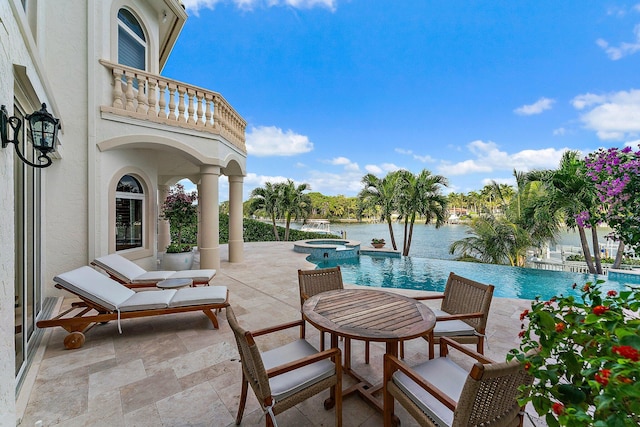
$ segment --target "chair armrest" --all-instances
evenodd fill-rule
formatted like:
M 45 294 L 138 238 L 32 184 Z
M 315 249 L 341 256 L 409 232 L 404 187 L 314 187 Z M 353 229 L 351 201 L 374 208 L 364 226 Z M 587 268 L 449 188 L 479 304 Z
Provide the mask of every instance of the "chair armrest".
M 489 364 L 496 363 L 492 360 L 483 355 L 464 346 L 459 343 L 448 337 L 444 337 L 440 337 L 440 353 L 441 357 L 447 356 L 448 351 L 448 346 L 452 347 L 465 354 L 473 358 L 482 363 Z
M 413 299 L 418 300 L 431 300 L 442 299 L 444 298 L 444 294 L 441 294 L 437 295 L 427 295 L 423 296 L 413 297 Z
M 407 365 L 394 356 L 385 353 L 384 358 L 384 382 L 385 386 L 388 381 L 392 381 L 392 376 L 395 371 L 398 370 L 404 373 L 420 387 L 432 395 L 450 410 L 455 411 L 457 403 L 428 381 L 426 380 Z
M 327 358 L 334 358 L 335 356 L 334 362 L 339 370 L 338 366 L 341 362 L 341 352 L 339 348 L 331 348 L 315 354 L 281 365 L 279 365 L 267 370 L 267 376 L 270 378 L 311 364 Z
M 436 321 L 458 320 L 476 318 L 481 318 L 485 316 L 485 313 L 480 312 L 476 312 L 474 313 L 470 313 L 454 314 L 443 316 L 438 316 L 436 317 Z
M 296 321 L 294 321 L 265 328 L 250 332 L 253 337 L 259 336 L 291 328 L 296 327 L 302 326 L 303 323 L 301 319 Z

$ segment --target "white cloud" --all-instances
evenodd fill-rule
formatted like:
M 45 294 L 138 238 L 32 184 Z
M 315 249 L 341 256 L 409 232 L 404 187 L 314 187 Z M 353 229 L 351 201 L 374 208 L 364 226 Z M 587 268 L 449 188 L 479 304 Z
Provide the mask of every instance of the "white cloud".
M 383 172 L 382 168 L 376 165 L 366 165 L 365 168 L 365 170 L 369 173 L 373 174 L 377 176 L 381 175 Z
M 553 135 L 556 136 L 561 136 L 566 134 L 566 129 L 562 127 L 558 128 L 553 130 Z
M 640 90 L 632 90 L 628 91 L 621 91 L 614 93 L 599 96 L 591 94 L 579 95 L 572 101 L 574 106 L 578 109 L 583 109 L 590 107 L 580 118 L 586 128 L 594 130 L 601 140 L 621 140 L 625 138 L 636 136 L 640 133 Z
M 529 171 L 535 169 L 549 169 L 557 167 L 561 158 L 562 154 L 567 149 L 560 149 L 550 148 L 534 150 L 524 150 L 512 154 L 499 150 L 497 144 L 491 141 L 487 142 L 478 140 L 470 142 L 467 146 L 474 158 L 455 163 L 446 162 L 442 162 L 438 169 L 439 173 L 445 176 L 465 175 L 475 173 L 490 173 L 496 171 L 511 171 L 515 169 L 519 171 Z
M 610 45 L 606 40 L 602 39 L 597 39 L 596 42 L 597 45 L 602 48 L 611 60 L 618 60 L 626 56 L 631 55 L 635 53 L 640 50 L 640 23 L 634 27 L 633 32 L 635 39 L 633 42 L 622 42 L 619 46 L 615 47 Z
M 308 137 L 303 135 L 297 134 L 290 130 L 283 132 L 282 129 L 272 126 L 260 126 L 256 127 L 251 127 L 250 131 L 246 134 L 246 143 L 248 154 L 261 157 L 274 156 L 291 156 L 309 152 L 313 150 L 313 143 L 309 141 Z
M 524 105 L 514 110 L 515 113 L 519 115 L 525 115 L 525 116 L 541 114 L 543 111 L 551 109 L 553 104 L 555 100 L 548 98 L 543 97 L 534 103 L 529 105 Z
M 297 9 L 309 9 L 317 7 L 325 8 L 331 11 L 335 11 L 337 6 L 337 0 L 181 0 L 188 11 L 194 13 L 197 17 L 199 9 L 207 8 L 213 10 L 217 4 L 225 2 L 234 4 L 238 9 L 245 10 L 252 10 L 258 7 L 264 6 L 269 7 L 275 7 L 279 6 L 290 7 Z
M 419 161 L 423 163 L 434 163 L 436 160 L 432 157 L 428 155 L 421 155 L 415 154 L 412 150 L 408 150 L 400 148 L 396 148 L 395 151 L 400 154 L 412 156 L 414 159 Z
M 327 162 L 332 165 L 343 166 L 345 170 L 354 171 L 354 172 L 360 170 L 358 163 L 353 162 L 349 159 L 345 157 L 338 157 L 331 160 Z

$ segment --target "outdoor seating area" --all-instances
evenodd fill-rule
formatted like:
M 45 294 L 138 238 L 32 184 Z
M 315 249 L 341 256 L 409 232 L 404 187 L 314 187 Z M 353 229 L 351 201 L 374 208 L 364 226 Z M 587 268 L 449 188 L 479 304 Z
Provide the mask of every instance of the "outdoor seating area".
M 154 293 L 202 290 L 219 286 L 228 288 L 230 309 L 225 316 L 219 316 L 219 328 L 215 329 L 207 317 L 196 311 L 176 313 L 171 316 L 155 316 L 126 319 L 126 332 L 119 335 L 117 321 L 96 324 L 83 347 L 72 351 L 66 350 L 62 342 L 66 331 L 62 328 L 48 328 L 34 366 L 34 377 L 27 379 L 28 398 L 18 402 L 24 412 L 21 425 L 33 425 L 38 421 L 47 426 L 66 425 L 161 425 L 170 426 L 193 425 L 232 426 L 241 417 L 243 426 L 268 426 L 272 415 L 263 413 L 273 402 L 268 398 L 284 391 L 273 383 L 274 375 L 295 370 L 299 366 L 277 355 L 289 345 L 304 347 L 293 359 L 321 358 L 335 367 L 331 361 L 340 358 L 340 353 L 326 345 L 325 354 L 319 350 L 320 332 L 308 323 L 304 342 L 300 338 L 300 291 L 297 271 L 314 268 L 303 255 L 292 252 L 290 243 L 245 243 L 245 261 L 241 263 L 223 262 L 211 287 L 147 291 Z M 300 394 L 278 409 L 277 403 L 271 408 L 279 427 L 338 425 L 340 402 L 343 426 L 383 426 L 383 414 L 361 396 L 345 395 L 341 401 L 331 389 L 342 381 L 341 390 L 356 386 L 357 380 L 343 372 L 340 379 L 335 368 L 326 370 L 318 392 Z M 509 349 L 518 346 L 519 316 L 529 301 L 493 298 L 485 332 L 484 358 L 502 362 Z M 370 361 L 365 364 L 364 341 L 351 340 L 350 368 L 371 384 L 382 383 L 385 354 L 394 351 L 382 341 L 370 341 Z M 412 368 L 430 362 L 428 347 L 422 338 L 404 341 L 404 364 Z M 403 404 L 396 404 L 394 414 L 404 427 L 421 425 Z M 474 359 L 452 351 L 449 357 L 466 373 L 472 372 Z M 250 358 L 245 353 L 241 364 L 239 350 L 246 344 L 245 351 L 263 358 L 251 367 L 242 366 Z M 393 290 L 401 295 L 416 297 L 425 292 Z M 67 298 L 59 304 L 65 310 L 76 298 Z M 345 290 L 363 289 L 344 282 Z M 331 340 L 343 349 L 346 341 Z M 475 353 L 476 346 L 463 345 L 470 352 Z M 525 416 L 524 426 L 532 426 L 531 421 Z M 376 396 L 382 402 L 383 394 L 381 389 Z M 284 324 L 292 327 L 272 327 Z

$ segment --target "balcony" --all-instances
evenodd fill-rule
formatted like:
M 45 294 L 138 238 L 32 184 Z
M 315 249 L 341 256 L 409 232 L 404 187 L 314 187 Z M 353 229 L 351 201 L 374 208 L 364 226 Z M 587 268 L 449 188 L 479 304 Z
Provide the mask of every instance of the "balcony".
M 143 71 L 104 60 L 99 60 L 101 64 L 109 70 L 112 76 L 111 105 L 101 105 L 101 112 L 126 117 L 218 135 L 224 138 L 246 155 L 245 136 L 246 122 L 231 106 L 221 94 Z

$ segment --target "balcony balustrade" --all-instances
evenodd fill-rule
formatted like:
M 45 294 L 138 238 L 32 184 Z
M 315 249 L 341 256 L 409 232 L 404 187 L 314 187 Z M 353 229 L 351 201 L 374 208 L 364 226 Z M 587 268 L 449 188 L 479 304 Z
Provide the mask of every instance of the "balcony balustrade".
M 245 137 L 246 121 L 234 110 L 221 94 L 140 70 L 100 59 L 101 64 L 112 72 L 112 102 L 110 106 L 101 106 L 101 111 L 178 127 L 217 134 L 225 138 L 246 154 Z

